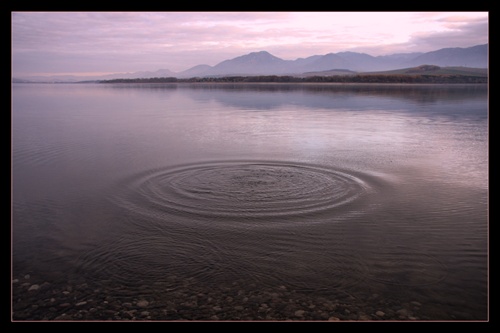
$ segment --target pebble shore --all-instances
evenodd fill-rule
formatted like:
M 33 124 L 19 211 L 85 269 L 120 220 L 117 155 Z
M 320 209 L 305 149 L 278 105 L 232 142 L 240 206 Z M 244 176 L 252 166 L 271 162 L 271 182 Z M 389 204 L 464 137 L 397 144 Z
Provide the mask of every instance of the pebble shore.
M 242 281 L 234 281 L 224 286 L 214 287 L 209 290 L 196 290 L 188 280 L 170 281 L 168 285 L 161 283 L 139 285 L 131 295 L 127 286 L 111 281 L 93 285 L 83 280 L 56 284 L 45 281 L 40 281 L 28 274 L 12 279 L 12 321 L 19 321 L 180 321 L 377 321 L 381 320 L 390 321 L 449 320 L 460 319 L 455 316 L 440 318 L 433 318 L 424 312 L 425 306 L 416 300 L 402 303 L 396 300 L 385 299 L 376 293 L 360 299 L 341 292 L 328 297 L 302 291 L 293 290 L 283 285 L 272 288 L 261 288 L 254 284 L 246 284 Z M 167 288 L 178 283 L 178 288 Z

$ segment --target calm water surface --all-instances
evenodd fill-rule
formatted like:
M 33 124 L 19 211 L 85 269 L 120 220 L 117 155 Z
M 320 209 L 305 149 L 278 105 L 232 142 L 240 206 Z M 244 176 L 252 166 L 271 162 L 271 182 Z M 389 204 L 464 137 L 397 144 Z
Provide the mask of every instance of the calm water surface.
M 371 298 L 420 303 L 423 318 L 434 320 L 464 319 L 485 320 L 488 315 L 488 128 L 487 87 L 479 86 L 271 85 L 188 85 L 22 84 L 13 86 L 12 105 L 12 240 L 14 277 L 28 273 L 56 286 L 77 278 L 90 281 L 116 298 L 149 297 L 182 289 L 200 293 L 224 286 L 229 294 L 233 285 L 272 289 L 281 288 L 311 298 L 348 296 L 367 305 Z

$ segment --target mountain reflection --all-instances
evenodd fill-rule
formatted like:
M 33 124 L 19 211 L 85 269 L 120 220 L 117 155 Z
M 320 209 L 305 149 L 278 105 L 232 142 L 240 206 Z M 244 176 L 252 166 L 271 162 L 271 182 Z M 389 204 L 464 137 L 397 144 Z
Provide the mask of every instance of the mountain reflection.
M 488 94 L 488 86 L 483 84 L 471 85 L 397 85 L 389 84 L 385 85 L 375 84 L 289 84 L 261 83 L 249 84 L 245 83 L 179 84 L 174 83 L 170 84 L 111 84 L 106 86 L 115 89 L 148 91 L 155 94 L 178 90 L 197 101 L 214 101 L 229 106 L 255 110 L 267 110 L 290 106 L 304 106 L 325 109 L 343 109 L 374 110 L 378 109 L 387 110 L 408 109 L 408 101 L 417 108 L 410 110 L 425 112 L 425 106 L 438 103 L 443 104 L 443 112 L 446 112 L 446 105 L 465 102 L 484 101 Z M 194 90 L 197 94 L 189 94 Z

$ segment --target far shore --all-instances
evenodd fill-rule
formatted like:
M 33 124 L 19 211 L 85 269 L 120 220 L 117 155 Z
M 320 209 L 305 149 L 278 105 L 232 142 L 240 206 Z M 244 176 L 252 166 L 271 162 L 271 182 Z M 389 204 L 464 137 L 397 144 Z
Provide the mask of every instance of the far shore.
M 324 76 L 294 77 L 296 76 L 277 76 L 273 75 L 267 76 L 236 76 L 214 77 L 198 77 L 185 79 L 181 79 L 173 77 L 157 78 L 121 79 L 95 81 L 99 83 L 311 83 L 360 84 L 403 84 L 469 84 L 488 83 L 488 76 L 464 75 L 458 74 L 454 75 L 450 74 L 417 74 L 413 75 L 401 74 L 364 74 L 362 75 L 346 75 Z

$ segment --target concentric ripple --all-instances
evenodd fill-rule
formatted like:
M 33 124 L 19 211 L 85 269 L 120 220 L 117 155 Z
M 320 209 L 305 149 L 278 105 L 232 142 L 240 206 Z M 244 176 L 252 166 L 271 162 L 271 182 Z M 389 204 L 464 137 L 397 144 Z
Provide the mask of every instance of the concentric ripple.
M 135 175 L 126 180 L 126 187 L 121 183 L 123 196 L 118 203 L 133 211 L 148 214 L 185 214 L 214 218 L 254 218 L 285 217 L 313 213 L 335 208 L 352 202 L 365 193 L 368 188 L 367 184 L 359 178 L 348 173 L 315 165 L 281 162 L 235 161 L 201 163 L 154 170 Z

